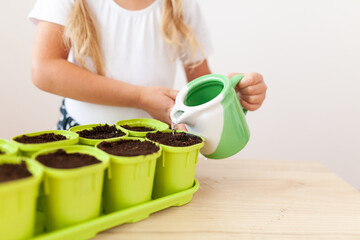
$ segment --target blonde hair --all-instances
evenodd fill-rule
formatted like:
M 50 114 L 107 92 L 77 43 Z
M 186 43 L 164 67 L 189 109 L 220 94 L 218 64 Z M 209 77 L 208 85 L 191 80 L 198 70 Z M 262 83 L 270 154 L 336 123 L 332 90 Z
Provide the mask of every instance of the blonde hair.
M 91 58 L 98 74 L 105 75 L 105 68 L 104 63 L 101 52 L 99 36 L 95 20 L 85 0 L 75 0 L 75 2 L 71 12 L 67 23 L 65 27 L 64 36 L 64 41 L 69 50 L 73 46 L 75 60 L 80 64 L 80 66 L 85 68 L 85 62 L 86 57 Z
M 64 33 L 64 40 L 65 44 L 68 49 L 73 48 L 75 60 L 79 63 L 81 67 L 85 68 L 85 62 L 86 58 L 91 58 L 98 74 L 105 75 L 105 65 L 101 51 L 100 42 L 96 21 L 86 1 L 87 0 L 75 0 L 75 2 L 66 25 Z M 161 33 L 164 40 L 172 46 L 175 57 L 181 54 L 181 58 L 188 56 L 185 60 L 184 64 L 188 64 L 192 67 L 196 66 L 203 61 L 192 63 L 194 58 L 195 58 L 198 50 L 203 54 L 202 49 L 196 38 L 194 31 L 184 22 L 182 0 L 164 0 L 164 6 L 162 16 Z
M 182 49 L 181 57 L 182 58 L 186 58 L 184 64 L 190 64 L 193 68 L 203 61 L 192 63 L 197 54 L 198 49 L 202 55 L 204 55 L 201 47 L 196 38 L 194 31 L 186 24 L 184 20 L 183 13 L 182 0 L 164 0 L 164 6 L 162 14 L 162 20 L 161 33 L 165 41 L 171 44 L 173 48 L 175 57 L 176 55 L 177 57 Z

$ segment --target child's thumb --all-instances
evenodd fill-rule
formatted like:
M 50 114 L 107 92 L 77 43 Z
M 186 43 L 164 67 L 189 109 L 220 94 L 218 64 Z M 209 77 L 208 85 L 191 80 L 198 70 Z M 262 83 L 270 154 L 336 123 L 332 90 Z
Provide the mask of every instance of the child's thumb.
M 168 94 L 169 97 L 175 100 L 176 97 L 179 91 L 177 90 L 175 90 L 169 89 Z

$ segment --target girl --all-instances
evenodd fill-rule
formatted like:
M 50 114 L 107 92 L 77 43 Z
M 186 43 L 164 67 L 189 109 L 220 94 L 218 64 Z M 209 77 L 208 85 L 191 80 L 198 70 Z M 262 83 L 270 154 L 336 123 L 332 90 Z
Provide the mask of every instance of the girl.
M 177 91 L 171 89 L 173 85 L 175 73 L 175 59 L 181 59 L 188 81 L 210 73 L 206 58 L 212 53 L 208 30 L 196 1 L 191 0 L 52 0 L 38 0 L 28 18 L 38 25 L 32 53 L 31 68 L 33 83 L 42 90 L 65 97 L 61 109 L 62 114 L 57 129 L 66 129 L 79 124 L 104 123 L 112 124 L 121 119 L 152 117 L 170 124 L 169 113 L 173 106 Z M 242 106 L 249 110 L 255 110 L 260 107 L 265 98 L 266 86 L 261 75 L 256 73 L 247 73 L 238 86 Z

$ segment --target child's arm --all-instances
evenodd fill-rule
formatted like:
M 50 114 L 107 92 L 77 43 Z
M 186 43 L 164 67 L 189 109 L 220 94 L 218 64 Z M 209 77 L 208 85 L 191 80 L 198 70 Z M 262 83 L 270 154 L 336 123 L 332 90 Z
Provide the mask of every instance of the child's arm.
M 58 95 L 82 101 L 99 104 L 138 108 L 146 111 L 155 118 L 165 122 L 170 123 L 169 113 L 174 103 L 177 91 L 161 87 L 146 87 L 136 86 L 95 74 L 89 71 L 67 61 L 68 52 L 62 39 L 62 35 L 64 30 L 63 26 L 48 22 L 40 21 L 38 24 L 33 49 L 31 63 L 31 71 L 33 83 L 39 88 L 45 91 Z
M 262 104 L 265 98 L 267 87 L 265 83 L 261 74 L 257 73 L 233 73 L 229 75 L 229 79 L 235 75 L 244 75 L 244 78 L 240 82 L 236 88 L 236 89 L 240 94 L 240 102 L 242 106 L 248 110 L 253 111 L 258 109 Z M 194 68 L 187 66 L 183 66 L 187 77 L 188 82 L 189 82 L 201 76 L 211 73 L 206 60 L 199 65 Z
M 204 75 L 211 74 L 211 72 L 208 65 L 206 58 L 202 63 L 194 68 L 193 68 L 189 66 L 184 66 L 185 74 L 186 72 L 187 81 L 189 82 L 195 79 Z

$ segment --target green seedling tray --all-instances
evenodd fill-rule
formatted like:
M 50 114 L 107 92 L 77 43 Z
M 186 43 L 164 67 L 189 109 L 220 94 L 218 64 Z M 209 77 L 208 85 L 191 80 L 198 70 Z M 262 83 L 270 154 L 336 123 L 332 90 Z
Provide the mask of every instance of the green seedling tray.
M 138 126 L 146 127 L 156 129 L 153 131 L 148 131 L 142 132 L 138 131 L 134 131 L 126 129 L 129 133 L 129 136 L 135 137 L 139 137 L 144 138 L 147 133 L 150 132 L 162 131 L 170 128 L 169 127 L 166 123 L 165 123 L 155 119 L 146 118 L 143 118 L 139 119 L 131 119 L 119 121 L 115 124 L 121 127 L 123 125 L 127 125 L 131 127 Z
M 117 125 L 115 125 L 116 128 L 124 133 L 125 133 L 125 135 L 120 137 L 111 138 L 103 139 L 94 139 L 84 138 L 79 136 L 79 144 L 86 145 L 94 146 L 98 143 L 103 141 L 114 140 L 120 139 L 124 137 L 127 137 L 129 134 L 127 130 Z M 98 126 L 103 126 L 106 124 L 92 124 L 88 125 L 83 125 L 75 126 L 69 129 L 69 131 L 76 133 L 81 131 L 84 130 L 90 130 Z
M 69 227 L 51 232 L 43 233 L 31 239 L 34 240 L 74 240 L 91 239 L 98 233 L 125 223 L 134 223 L 147 218 L 150 214 L 174 206 L 181 206 L 191 201 L 193 194 L 199 189 L 199 184 L 196 178 L 193 187 L 189 189 L 147 202 L 139 205 L 101 216 L 92 220 Z

